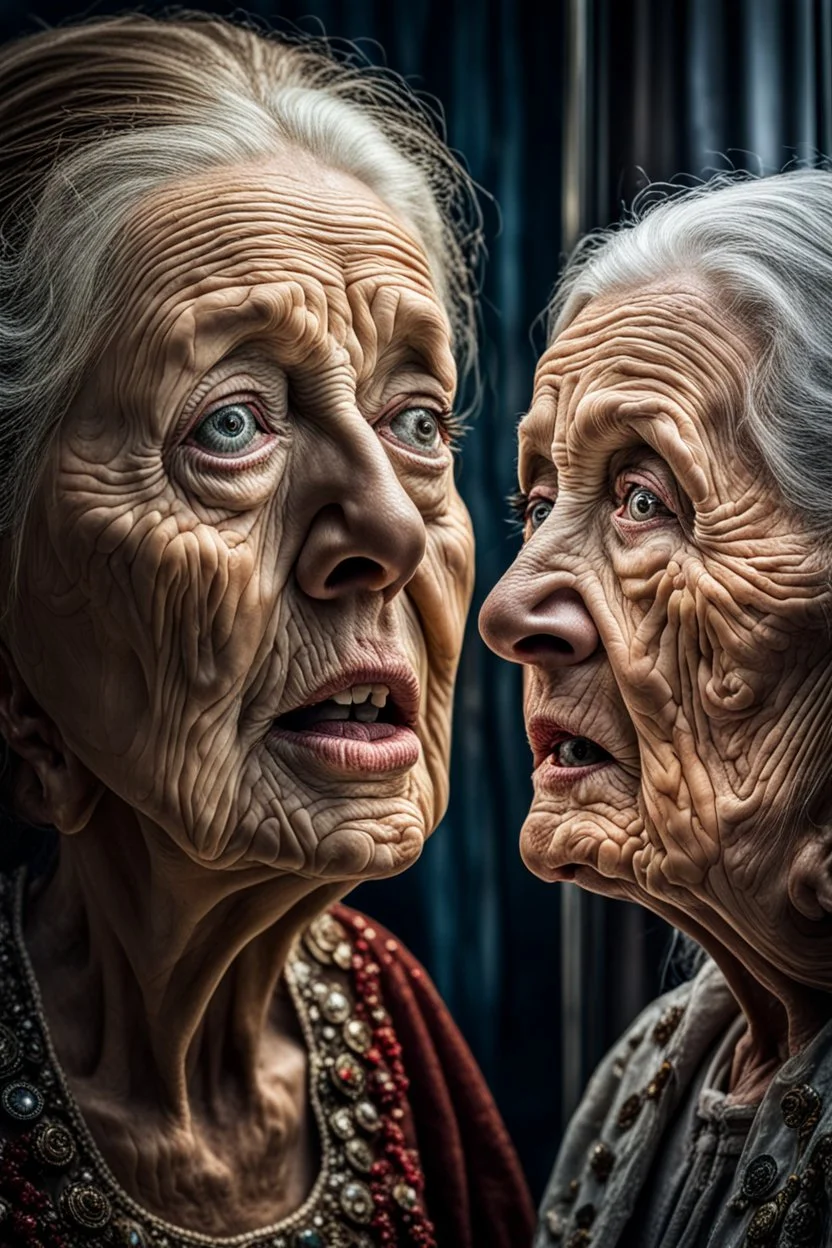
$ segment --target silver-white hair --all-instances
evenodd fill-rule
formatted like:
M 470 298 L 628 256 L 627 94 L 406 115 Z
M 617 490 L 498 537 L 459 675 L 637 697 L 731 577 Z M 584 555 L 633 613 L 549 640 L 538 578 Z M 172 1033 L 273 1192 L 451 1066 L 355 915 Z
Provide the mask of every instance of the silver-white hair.
M 737 414 L 737 426 L 756 448 L 788 503 L 824 536 L 832 536 L 832 171 L 804 168 L 762 178 L 721 175 L 704 184 L 658 198 L 655 189 L 644 195 L 629 221 L 585 238 L 566 265 L 550 308 L 549 333 L 554 338 L 568 326 L 592 298 L 688 277 L 703 283 L 729 315 L 748 330 L 757 348 L 757 365 L 749 382 L 745 410 Z
M 0 50 L 0 534 L 12 537 L 15 555 L 49 440 L 107 333 L 116 299 L 109 262 L 127 221 L 141 200 L 165 185 L 216 167 L 260 161 L 295 144 L 327 165 L 356 176 L 394 210 L 424 247 L 438 292 L 448 311 L 458 360 L 464 370 L 474 365 L 476 350 L 476 273 L 481 247 L 480 219 L 472 182 L 442 140 L 430 112 L 398 77 L 357 63 L 354 54 L 336 55 L 326 41 L 265 37 L 244 26 L 187 14 L 169 21 L 132 15 L 43 32 Z

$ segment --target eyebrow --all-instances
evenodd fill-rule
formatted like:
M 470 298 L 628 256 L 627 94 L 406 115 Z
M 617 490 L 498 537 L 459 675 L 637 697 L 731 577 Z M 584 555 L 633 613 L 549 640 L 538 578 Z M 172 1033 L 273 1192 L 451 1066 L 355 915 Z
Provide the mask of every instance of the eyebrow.
M 542 477 L 554 482 L 557 487 L 558 475 L 557 469 L 550 457 L 544 456 L 534 450 L 522 459 L 522 486 L 531 485 Z
M 264 332 L 271 326 L 274 330 L 274 306 L 266 299 L 253 296 L 254 287 L 230 287 L 227 293 L 245 296 L 236 300 L 231 299 L 200 309 L 199 305 L 204 295 L 189 302 L 189 307 L 181 312 L 183 318 L 195 309 L 190 336 L 186 335 L 181 344 L 189 354 L 190 358 L 182 362 L 192 375 L 202 375 L 214 368 L 225 359 L 256 343 L 269 346 L 271 355 L 280 344 L 280 333 L 276 342 Z M 283 342 L 297 338 L 298 334 L 283 334 Z M 166 343 L 165 355 L 171 354 Z
M 520 445 L 528 448 L 527 454 L 537 457 L 553 467 L 551 453 L 551 438 L 548 434 L 544 435 L 543 431 L 544 425 L 550 432 L 554 430 L 554 410 L 550 415 L 543 412 L 538 406 L 533 404 L 531 408 L 521 418 L 517 427 L 517 434 Z
M 377 367 L 395 367 L 412 361 L 436 378 L 446 389 L 455 389 L 458 379 L 454 366 L 453 345 L 449 334 L 440 323 L 425 311 L 412 318 L 416 321 L 408 325 L 406 332 L 389 343 L 377 359 Z

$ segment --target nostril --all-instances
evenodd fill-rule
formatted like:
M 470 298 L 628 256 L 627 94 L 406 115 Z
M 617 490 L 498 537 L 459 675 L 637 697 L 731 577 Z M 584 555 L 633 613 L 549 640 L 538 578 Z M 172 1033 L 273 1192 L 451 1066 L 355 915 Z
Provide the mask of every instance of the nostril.
M 384 580 L 384 570 L 380 564 L 368 558 L 362 557 L 350 557 L 340 561 L 334 569 L 327 577 L 324 584 L 327 591 L 332 591 L 362 585 L 372 588 Z
M 547 654 L 570 655 L 574 654 L 574 647 L 567 641 L 561 637 L 545 634 L 534 634 L 526 637 L 515 643 L 514 650 L 517 655 L 531 657 L 540 656 Z

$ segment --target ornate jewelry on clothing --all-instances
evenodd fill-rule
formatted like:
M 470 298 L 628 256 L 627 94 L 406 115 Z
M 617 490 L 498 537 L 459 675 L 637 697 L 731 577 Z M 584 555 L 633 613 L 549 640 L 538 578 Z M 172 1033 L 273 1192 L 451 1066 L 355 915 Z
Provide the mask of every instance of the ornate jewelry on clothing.
M 296 1248 L 436 1248 L 435 1234 L 422 1204 L 423 1178 L 417 1153 L 408 1147 L 402 1127 L 408 1082 L 402 1066 L 400 1047 L 379 991 L 379 966 L 373 960 L 367 939 L 376 935 L 358 915 L 349 928 L 327 913 L 314 920 L 290 959 L 284 973 L 308 1049 L 310 1094 L 323 1156 L 319 1175 L 307 1199 L 294 1214 L 265 1229 L 219 1239 L 183 1230 L 145 1211 L 120 1188 L 89 1133 L 57 1061 L 49 1036 L 37 987 L 21 933 L 25 870 L 13 878 L 0 875 L 0 1112 L 7 1122 L 0 1160 L 0 1243 L 30 1248 Z M 349 988 L 331 973 L 334 966 L 349 975 Z
M 541 1212 L 535 1248 L 666 1248 L 694 1243 L 709 1248 L 828 1248 L 832 1226 L 832 1023 L 828 1023 L 806 1048 L 781 1064 L 759 1104 L 732 1103 L 726 1091 L 730 1061 L 745 1025 L 736 1001 L 715 964 L 706 962 L 694 980 L 649 1006 L 601 1064 L 567 1132 Z

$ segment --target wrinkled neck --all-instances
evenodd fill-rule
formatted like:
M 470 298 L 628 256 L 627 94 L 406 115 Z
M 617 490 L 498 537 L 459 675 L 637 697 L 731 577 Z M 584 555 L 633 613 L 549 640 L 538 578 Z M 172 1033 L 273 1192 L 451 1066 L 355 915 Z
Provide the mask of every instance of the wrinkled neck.
M 829 994 L 796 982 L 775 969 L 766 967 L 753 972 L 729 954 L 722 953 L 720 965 L 746 1017 L 748 1028 L 735 1049 L 729 1085 L 730 1094 L 735 1101 L 753 1103 L 761 1100 L 771 1080 L 783 1063 L 806 1048 L 832 1016 L 832 998 Z
M 755 1103 L 761 1100 L 772 1078 L 783 1063 L 807 1047 L 832 1017 L 832 993 L 800 982 L 776 967 L 724 922 L 718 921 L 710 913 L 708 926 L 700 925 L 688 915 L 683 916 L 668 909 L 662 914 L 701 944 L 721 970 L 746 1019 L 747 1027 L 735 1050 L 728 1090 L 736 1102 Z
M 102 806 L 84 832 L 63 839 L 56 871 L 46 884 L 32 889 L 25 925 L 25 936 L 58 1055 L 70 1080 L 125 1099 L 150 1103 L 183 1124 L 195 1112 L 213 1114 L 232 1082 L 236 1102 L 256 1101 L 258 1053 L 265 1030 L 282 1026 L 280 997 L 274 991 L 293 943 L 310 919 L 345 889 L 260 867 L 214 870 L 193 862 L 159 829 L 110 801 L 108 812 Z

